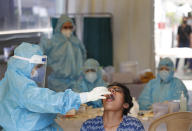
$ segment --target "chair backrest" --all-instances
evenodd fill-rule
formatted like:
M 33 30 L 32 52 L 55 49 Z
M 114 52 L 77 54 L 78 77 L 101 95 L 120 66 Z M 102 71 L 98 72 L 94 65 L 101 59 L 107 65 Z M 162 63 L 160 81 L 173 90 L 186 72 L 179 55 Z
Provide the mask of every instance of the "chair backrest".
M 152 122 L 149 128 L 149 131 L 155 131 L 158 126 L 163 123 L 165 123 L 167 128 L 167 131 L 189 131 L 192 126 L 192 112 L 174 112 L 176 113 L 167 114 L 157 119 Z

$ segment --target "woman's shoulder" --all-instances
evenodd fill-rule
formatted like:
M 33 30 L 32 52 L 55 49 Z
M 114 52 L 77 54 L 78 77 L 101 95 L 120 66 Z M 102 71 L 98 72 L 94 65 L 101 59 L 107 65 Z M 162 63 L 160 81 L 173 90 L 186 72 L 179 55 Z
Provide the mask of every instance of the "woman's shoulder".
M 160 81 L 158 78 L 155 78 L 151 80 L 145 85 L 145 89 L 146 87 L 150 88 L 154 88 L 154 85 L 156 85 L 161 82 Z
M 160 82 L 159 78 L 157 77 L 155 78 L 150 80 L 148 83 L 154 83 L 155 81 L 155 84 L 158 80 Z
M 172 80 L 176 82 L 182 82 L 182 80 L 178 79 L 180 78 L 175 77 L 174 76 Z
M 175 87 L 181 87 L 179 88 L 183 87 L 186 88 L 185 84 L 182 82 L 183 81 L 178 78 L 174 77 L 172 81 L 172 84 L 176 85 L 173 87 L 177 88 Z
M 123 117 L 124 121 L 130 121 L 128 122 L 132 121 L 135 122 L 139 122 L 141 121 L 137 118 L 129 116 L 125 116 L 125 114 Z
M 130 127 L 139 128 L 143 129 L 143 125 L 140 120 L 134 117 L 129 116 L 125 116 L 124 114 L 123 119 L 123 126 Z
M 92 119 L 89 119 L 83 123 L 82 128 L 81 126 L 81 131 L 87 130 L 85 131 L 89 130 L 92 130 L 97 131 L 95 130 L 100 130 L 104 127 L 102 126 L 103 124 L 102 117 L 100 116 L 98 116 Z
M 89 124 L 93 125 L 94 123 L 94 125 L 97 124 L 102 123 L 102 116 L 97 116 L 97 117 L 90 119 L 89 119 L 82 124 L 86 125 L 90 125 Z

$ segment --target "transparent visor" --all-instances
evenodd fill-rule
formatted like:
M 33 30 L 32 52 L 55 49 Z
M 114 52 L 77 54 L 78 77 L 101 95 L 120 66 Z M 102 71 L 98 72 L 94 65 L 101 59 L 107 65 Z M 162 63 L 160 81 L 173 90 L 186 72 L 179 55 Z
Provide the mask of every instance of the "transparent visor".
M 45 83 L 46 73 L 47 64 L 35 64 L 35 65 L 31 73 L 31 79 L 35 81 L 38 86 L 44 88 L 45 87 Z
M 31 75 L 31 79 L 34 80 L 39 87 L 43 87 L 44 89 L 45 85 L 46 70 L 47 66 L 47 56 L 44 56 L 34 55 L 30 58 L 27 58 L 19 56 L 13 56 L 14 58 L 22 60 L 27 61 L 30 63 L 33 63 L 34 64 L 34 68 L 32 70 Z

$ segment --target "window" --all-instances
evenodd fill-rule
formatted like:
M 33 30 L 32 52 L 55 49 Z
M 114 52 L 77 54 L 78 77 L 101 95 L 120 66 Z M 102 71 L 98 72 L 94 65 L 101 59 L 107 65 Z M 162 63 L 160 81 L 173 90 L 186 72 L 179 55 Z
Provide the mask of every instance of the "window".
M 1 0 L 0 3 L 0 31 L 20 30 L 29 29 L 41 29 L 50 28 L 50 16 L 52 16 L 56 15 L 56 0 Z

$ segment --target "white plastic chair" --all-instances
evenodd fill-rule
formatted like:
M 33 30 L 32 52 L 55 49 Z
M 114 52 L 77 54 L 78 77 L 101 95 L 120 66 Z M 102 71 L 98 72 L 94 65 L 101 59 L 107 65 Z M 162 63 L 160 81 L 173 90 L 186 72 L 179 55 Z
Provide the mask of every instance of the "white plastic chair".
M 165 123 L 167 128 L 167 131 L 190 131 L 190 130 L 192 126 L 192 112 L 174 112 L 176 113 L 167 114 L 159 118 L 152 122 L 149 128 L 149 131 L 155 131 L 158 126 L 163 123 Z

